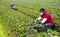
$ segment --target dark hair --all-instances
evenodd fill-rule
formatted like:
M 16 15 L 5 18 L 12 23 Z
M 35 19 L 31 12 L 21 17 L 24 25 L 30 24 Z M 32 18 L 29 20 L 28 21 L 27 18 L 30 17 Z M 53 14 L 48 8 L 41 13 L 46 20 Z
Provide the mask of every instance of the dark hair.
M 45 12 L 45 10 L 46 9 L 42 8 L 40 9 L 40 13 L 41 11 Z

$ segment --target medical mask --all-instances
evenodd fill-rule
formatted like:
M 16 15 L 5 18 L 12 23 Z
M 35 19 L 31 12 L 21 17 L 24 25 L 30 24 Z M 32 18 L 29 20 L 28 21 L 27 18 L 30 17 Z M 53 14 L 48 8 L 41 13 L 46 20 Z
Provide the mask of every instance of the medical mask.
M 40 13 L 40 15 L 43 15 L 43 13 Z

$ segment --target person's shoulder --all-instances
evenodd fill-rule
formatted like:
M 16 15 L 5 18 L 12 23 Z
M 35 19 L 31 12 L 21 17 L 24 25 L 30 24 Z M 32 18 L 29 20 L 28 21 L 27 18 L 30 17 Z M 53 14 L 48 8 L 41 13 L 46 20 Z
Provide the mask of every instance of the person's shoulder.
M 45 16 L 50 16 L 50 14 L 51 13 L 47 12 L 46 11 Z
M 50 15 L 50 13 L 48 12 L 45 13 L 48 15 Z

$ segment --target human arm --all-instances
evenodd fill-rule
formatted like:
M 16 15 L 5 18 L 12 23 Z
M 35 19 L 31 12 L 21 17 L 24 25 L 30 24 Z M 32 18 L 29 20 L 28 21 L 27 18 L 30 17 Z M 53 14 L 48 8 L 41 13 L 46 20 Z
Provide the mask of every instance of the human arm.
M 38 17 L 35 21 L 36 22 L 38 22 L 41 18 L 42 17 Z

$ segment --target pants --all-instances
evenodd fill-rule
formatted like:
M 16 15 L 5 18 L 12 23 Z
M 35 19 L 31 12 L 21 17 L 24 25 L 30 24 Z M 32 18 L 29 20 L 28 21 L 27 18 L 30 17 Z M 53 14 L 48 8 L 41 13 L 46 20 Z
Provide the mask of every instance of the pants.
M 42 23 L 43 27 L 47 28 L 51 28 L 54 29 L 54 25 L 51 23 L 45 23 L 47 24 L 43 24 Z
M 18 10 L 18 9 L 14 7 L 9 7 L 14 10 Z
M 35 29 L 39 32 L 44 31 L 46 31 L 46 28 L 52 28 L 50 29 L 54 30 L 54 25 L 51 23 L 47 23 L 45 24 L 41 24 L 43 25 L 42 29 L 41 27 L 36 27 L 32 28 Z M 44 28 L 43 29 L 43 27 L 44 27 Z

